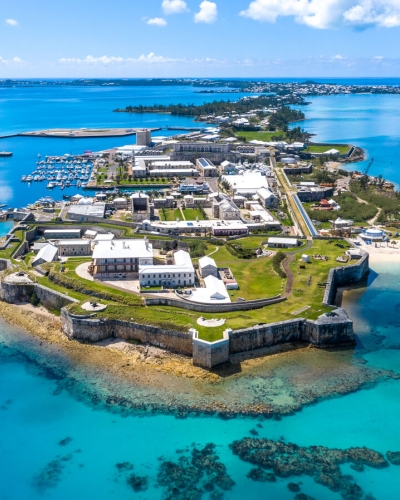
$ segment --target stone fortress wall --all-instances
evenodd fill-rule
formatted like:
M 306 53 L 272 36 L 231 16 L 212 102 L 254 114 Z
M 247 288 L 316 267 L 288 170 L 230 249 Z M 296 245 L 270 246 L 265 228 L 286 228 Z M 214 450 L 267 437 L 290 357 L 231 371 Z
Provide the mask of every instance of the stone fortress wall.
M 353 323 L 342 308 L 333 309 L 331 316 L 324 315 L 313 321 L 302 318 L 268 324 L 260 324 L 244 329 L 234 331 L 227 329 L 224 333 L 223 339 L 215 342 L 208 342 L 198 338 L 197 330 L 192 329 L 187 333 L 132 322 L 110 319 L 99 319 L 92 315 L 82 316 L 71 315 L 64 307 L 77 301 L 68 296 L 34 283 L 18 283 L 2 280 L 0 284 L 0 299 L 13 303 L 29 299 L 34 290 L 45 307 L 62 309 L 61 313 L 62 327 L 65 334 L 72 339 L 94 342 L 108 338 L 121 338 L 127 340 L 138 340 L 144 343 L 149 343 L 174 352 L 193 357 L 193 363 L 206 368 L 210 368 L 229 361 L 231 354 L 273 346 L 281 343 L 296 342 L 304 342 L 317 347 L 323 347 L 354 344 Z M 356 264 L 330 270 L 323 305 L 333 305 L 337 287 L 358 282 L 368 272 L 369 266 L 368 254 L 365 254 Z

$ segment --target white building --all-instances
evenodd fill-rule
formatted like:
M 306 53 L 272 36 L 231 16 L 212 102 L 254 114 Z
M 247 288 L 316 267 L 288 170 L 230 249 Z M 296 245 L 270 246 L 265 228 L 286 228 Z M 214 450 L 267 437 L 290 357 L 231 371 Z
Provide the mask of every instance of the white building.
M 197 288 L 192 294 L 189 300 L 196 302 L 211 304 L 217 304 L 230 303 L 231 301 L 227 290 L 222 280 L 221 280 L 211 275 L 204 278 L 205 288 Z
M 92 242 L 87 239 L 70 239 L 66 240 L 59 240 L 56 244 L 58 250 L 58 254 L 60 257 L 79 256 L 87 256 L 91 255 L 91 246 Z
M 195 271 L 189 253 L 185 251 L 181 250 L 174 254 L 174 265 L 139 265 L 139 277 L 141 287 L 150 286 L 181 287 L 184 286 L 193 286 L 195 282 Z
M 57 260 L 57 255 L 58 251 L 57 247 L 49 243 L 43 247 L 39 250 L 38 254 L 32 262 L 32 266 L 34 267 L 43 264 Z
M 268 189 L 268 182 L 266 176 L 264 176 L 259 172 L 252 172 L 246 171 L 241 174 L 233 175 L 223 175 L 222 180 L 228 183 L 230 187 L 234 194 L 242 195 L 247 197 L 255 195 L 257 191 L 264 187 Z
M 257 191 L 257 195 L 262 205 L 267 208 L 274 208 L 278 206 L 279 202 L 279 198 L 269 189 L 265 187 L 263 187 Z
M 286 238 L 272 237 L 268 239 L 268 247 L 275 248 L 293 248 L 298 246 L 298 239 L 296 238 Z
M 152 265 L 153 261 L 153 253 L 151 243 L 146 239 L 113 240 L 109 241 L 98 241 L 94 248 L 92 257 L 93 271 L 93 276 L 99 279 L 126 278 L 137 279 L 139 270 L 139 266 Z
M 241 213 L 239 209 L 234 202 L 227 198 L 224 199 L 214 205 L 214 217 L 224 221 L 229 220 L 241 220 Z
M 202 278 L 204 279 L 208 276 L 213 276 L 217 278 L 218 278 L 218 268 L 216 263 L 215 260 L 207 256 L 200 258 L 198 262 L 199 266 L 199 270 Z

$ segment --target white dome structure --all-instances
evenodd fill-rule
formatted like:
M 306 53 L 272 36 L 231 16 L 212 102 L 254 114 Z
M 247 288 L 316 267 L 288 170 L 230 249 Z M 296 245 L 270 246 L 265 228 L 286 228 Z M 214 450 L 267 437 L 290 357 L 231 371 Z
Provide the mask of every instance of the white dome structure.
M 82 198 L 78 201 L 78 205 L 92 205 L 94 201 L 93 198 Z
M 365 240 L 379 241 L 383 241 L 387 239 L 387 237 L 385 231 L 383 230 L 371 228 L 372 229 L 365 229 L 359 236 Z

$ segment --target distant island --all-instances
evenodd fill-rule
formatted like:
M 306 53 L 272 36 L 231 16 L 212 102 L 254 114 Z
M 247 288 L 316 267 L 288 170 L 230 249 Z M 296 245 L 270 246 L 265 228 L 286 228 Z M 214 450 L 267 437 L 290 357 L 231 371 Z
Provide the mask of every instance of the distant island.
M 200 93 L 260 93 L 274 94 L 278 96 L 291 96 L 291 98 L 301 99 L 308 96 L 352 94 L 400 94 L 400 86 L 355 84 L 326 83 L 310 80 L 302 82 L 271 82 L 253 79 L 218 79 L 196 78 L 147 78 L 129 79 L 125 78 L 107 79 L 89 79 L 58 80 L 48 79 L 6 79 L 0 80 L 0 87 L 27 87 L 60 86 L 97 86 L 139 87 L 148 86 L 186 86 L 199 88 Z

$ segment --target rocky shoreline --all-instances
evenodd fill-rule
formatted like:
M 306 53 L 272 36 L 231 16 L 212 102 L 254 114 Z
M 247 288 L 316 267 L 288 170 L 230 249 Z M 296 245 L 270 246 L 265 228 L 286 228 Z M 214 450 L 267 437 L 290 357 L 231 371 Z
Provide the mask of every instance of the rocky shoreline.
M 119 341 L 106 341 L 93 345 L 67 339 L 61 331 L 61 320 L 42 308 L 34 308 L 29 305 L 11 305 L 0 301 L 0 315 L 6 322 L 23 330 L 15 343 L 15 347 L 23 351 L 25 339 L 35 343 L 35 360 L 60 379 L 60 388 L 71 391 L 80 399 L 96 407 L 104 407 L 112 411 L 160 411 L 183 418 L 192 414 L 218 415 L 225 418 L 244 416 L 276 418 L 299 411 L 305 405 L 313 404 L 319 399 L 347 394 L 389 378 L 399 378 L 393 372 L 368 366 L 354 358 L 353 348 L 321 350 L 292 345 L 284 345 L 273 349 L 256 351 L 233 356 L 232 362 L 211 371 L 193 366 L 191 358 L 170 353 L 158 348 Z M 66 372 L 60 373 L 60 368 L 53 359 L 56 352 L 61 353 L 68 360 Z

